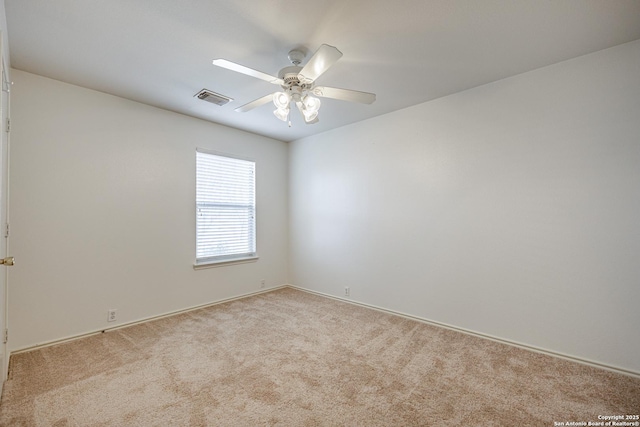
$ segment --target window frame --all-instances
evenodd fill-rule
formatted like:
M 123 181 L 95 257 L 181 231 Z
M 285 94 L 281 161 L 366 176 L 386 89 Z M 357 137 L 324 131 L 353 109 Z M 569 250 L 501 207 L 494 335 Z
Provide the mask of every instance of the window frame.
M 253 262 L 257 261 L 259 258 L 257 250 L 258 244 L 257 231 L 258 227 L 257 222 L 258 213 L 257 200 L 257 163 L 255 159 L 250 158 L 228 153 L 196 147 L 195 180 L 194 190 L 195 202 L 194 204 L 195 210 L 195 261 L 193 265 L 194 269 L 217 267 L 226 265 Z M 197 258 L 198 246 L 198 191 L 197 187 L 198 179 L 198 153 L 226 158 L 252 162 L 254 174 L 253 193 L 253 234 L 254 252 L 239 254 L 233 254 L 211 257 Z

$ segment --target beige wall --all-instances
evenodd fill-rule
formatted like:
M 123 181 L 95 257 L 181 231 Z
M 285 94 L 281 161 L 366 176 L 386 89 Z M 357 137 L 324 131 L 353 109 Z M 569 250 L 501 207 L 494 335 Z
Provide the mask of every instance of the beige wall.
M 640 41 L 636 41 L 294 142 L 290 145 L 290 283 L 341 297 L 350 286 L 351 299 L 543 349 L 640 372 L 638 330 L 640 318 Z
M 265 278 L 267 287 L 279 286 L 287 282 L 287 144 L 274 140 L 23 72 L 13 69 L 11 175 L 11 248 L 17 262 L 10 274 L 10 349 L 15 350 L 112 326 L 106 319 L 108 309 L 117 309 L 118 323 L 125 323 L 260 290 L 260 280 Z M 195 249 L 195 158 L 196 146 L 253 159 L 257 162 L 257 235 L 259 262 L 194 271 Z

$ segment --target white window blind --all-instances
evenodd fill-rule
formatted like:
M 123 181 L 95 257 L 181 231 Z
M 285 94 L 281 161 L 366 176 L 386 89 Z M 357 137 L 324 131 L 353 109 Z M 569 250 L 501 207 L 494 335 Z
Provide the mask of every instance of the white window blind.
M 197 150 L 196 155 L 196 264 L 212 263 L 252 257 L 256 257 L 255 218 L 255 162 L 213 154 Z

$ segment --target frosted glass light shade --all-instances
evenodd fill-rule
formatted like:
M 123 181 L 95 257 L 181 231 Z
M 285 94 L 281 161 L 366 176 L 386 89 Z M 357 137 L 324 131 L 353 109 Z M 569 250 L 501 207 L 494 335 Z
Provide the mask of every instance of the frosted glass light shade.
M 288 117 L 290 111 L 289 108 L 279 108 L 273 111 L 274 115 L 279 119 L 283 121 L 287 121 Z
M 321 101 L 318 98 L 308 95 L 304 98 L 303 102 L 305 107 L 305 111 L 313 112 L 317 113 L 321 105 Z
M 318 115 L 318 111 L 317 110 L 315 111 L 303 110 L 302 113 L 303 111 L 304 118 L 306 122 L 310 122 L 314 120 Z
M 290 100 L 290 98 L 288 94 L 284 92 L 277 92 L 273 94 L 273 102 L 275 106 L 279 109 L 287 109 L 288 111 Z

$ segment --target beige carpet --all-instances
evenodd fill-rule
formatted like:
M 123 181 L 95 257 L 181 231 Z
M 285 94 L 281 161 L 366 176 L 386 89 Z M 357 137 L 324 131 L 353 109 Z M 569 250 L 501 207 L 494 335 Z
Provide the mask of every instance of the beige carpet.
M 598 415 L 633 414 L 640 413 L 640 379 L 585 366 L 303 292 L 288 288 L 13 356 L 0 408 L 0 424 L 4 426 L 372 426 L 553 426 L 555 422 L 598 421 Z

